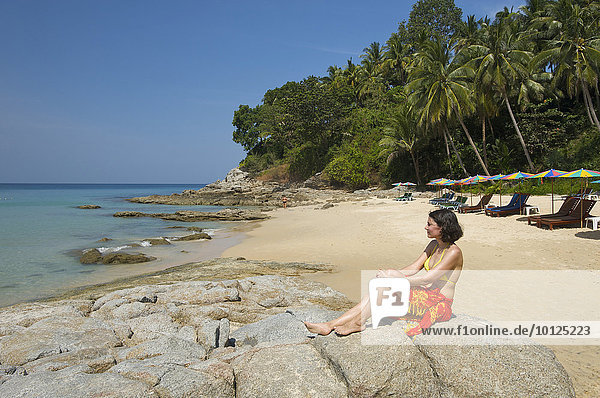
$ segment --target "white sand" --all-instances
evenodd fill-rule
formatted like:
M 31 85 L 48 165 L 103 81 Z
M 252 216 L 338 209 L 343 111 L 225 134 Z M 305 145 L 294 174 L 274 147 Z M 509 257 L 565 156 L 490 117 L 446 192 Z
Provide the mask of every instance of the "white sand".
M 224 257 L 242 256 L 248 259 L 258 259 L 331 263 L 336 266 L 337 272 L 311 274 L 308 278 L 325 283 L 356 301 L 360 296 L 360 271 L 365 269 L 398 268 L 409 264 L 420 254 L 428 241 L 424 229 L 428 212 L 436 208 L 423 199 L 410 202 L 398 202 L 388 199 L 371 199 L 366 201 L 341 203 L 332 208 L 323 210 L 310 206 L 274 210 L 271 219 L 261 222 L 258 227 L 248 232 L 242 243 L 223 252 Z M 458 216 L 464 230 L 464 236 L 458 243 L 464 253 L 464 270 L 600 270 L 600 230 L 594 231 L 588 228 L 562 228 L 551 231 L 528 225 L 525 216 L 489 217 L 479 213 Z M 578 396 L 600 396 L 600 383 L 597 376 L 600 372 L 600 346 L 551 346 L 573 379 Z M 550 213 L 551 196 L 530 197 L 528 203 L 539 206 L 542 213 Z M 560 289 L 566 295 L 574 286 L 557 286 L 552 284 L 552 289 Z M 504 195 L 502 203 L 506 204 L 510 198 Z M 561 201 L 555 201 L 555 212 L 560 205 Z M 600 214 L 600 208 L 595 208 L 592 214 Z M 541 286 L 532 286 L 531 294 Z M 499 203 L 497 195 L 491 202 Z M 457 299 L 461 289 L 459 280 Z M 593 288 L 594 284 L 588 284 L 586 288 Z

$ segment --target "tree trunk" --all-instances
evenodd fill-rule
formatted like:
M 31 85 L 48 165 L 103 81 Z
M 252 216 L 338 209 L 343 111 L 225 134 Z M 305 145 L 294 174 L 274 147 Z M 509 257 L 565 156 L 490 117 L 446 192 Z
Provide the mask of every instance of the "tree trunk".
M 450 173 L 449 175 L 451 176 L 452 174 L 452 165 L 450 152 L 449 148 L 448 141 L 446 134 L 446 132 L 443 133 L 443 134 L 445 142 L 445 146 L 447 154 L 448 162 Z
M 523 149 L 528 162 L 529 166 L 531 172 L 534 172 L 534 167 L 522 135 L 518 126 L 517 122 L 515 118 L 506 93 L 503 93 L 504 99 L 512 121 Z
M 587 87 L 583 81 L 581 81 L 584 93 L 584 99 L 585 97 L 587 104 L 585 104 L 589 107 L 594 123 L 599 131 L 600 131 L 600 123 L 597 117 L 592 101 L 591 96 Z
M 486 118 L 485 115 L 482 119 L 482 136 L 483 150 L 484 162 L 486 166 L 487 167 L 488 167 L 488 163 L 486 145 L 487 147 L 486 140 Z
M 493 126 L 489 117 L 487 117 L 488 125 L 489 125 L 491 134 L 493 139 L 495 139 L 495 136 Z
M 594 125 L 595 124 L 591 114 L 590 111 L 590 109 L 587 103 L 587 99 L 584 93 L 582 91 L 582 96 L 584 101 L 584 105 L 590 124 Z
M 465 175 L 466 178 L 467 176 L 468 178 L 469 174 L 466 169 L 458 152 L 455 147 L 453 140 L 446 126 L 445 135 L 446 133 L 448 137 L 453 150 Z
M 455 112 L 464 131 L 472 147 L 475 152 L 478 159 L 486 175 L 490 175 L 486 165 L 485 164 L 478 151 L 464 123 L 461 115 L 455 110 Z
M 415 170 L 417 182 L 418 185 L 421 185 L 418 163 L 416 155 L 414 152 L 415 151 L 411 148 L 409 152 L 411 156 Z

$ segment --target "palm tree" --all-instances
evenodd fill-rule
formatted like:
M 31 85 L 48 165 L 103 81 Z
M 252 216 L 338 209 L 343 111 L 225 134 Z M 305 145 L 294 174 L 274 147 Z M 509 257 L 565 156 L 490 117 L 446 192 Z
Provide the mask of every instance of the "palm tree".
M 463 120 L 463 116 L 469 114 L 475 109 L 471 99 L 472 93 L 468 83 L 474 72 L 471 68 L 465 65 L 460 65 L 453 60 L 448 44 L 438 37 L 433 40 L 424 43 L 422 50 L 415 54 L 415 65 L 410 74 L 407 89 L 410 94 L 409 100 L 414 109 L 420 109 L 419 125 L 429 127 L 439 124 L 442 131 L 446 131 L 449 123 L 454 119 L 458 120 L 485 173 L 489 175 L 487 167 L 483 161 Z
M 556 38 L 547 41 L 546 49 L 538 54 L 531 63 L 537 66 L 544 66 L 551 61 L 557 66 L 554 70 L 553 87 L 563 86 L 570 97 L 582 95 L 586 111 L 591 122 L 600 132 L 600 124 L 593 103 L 589 88 L 591 87 L 597 90 L 600 62 L 600 37 L 598 33 L 598 2 L 583 7 L 571 0 L 561 0 L 548 3 L 547 15 L 535 19 L 532 25 L 533 30 L 541 27 L 548 29 Z
M 531 171 L 535 170 L 534 166 L 510 104 L 509 95 L 512 89 L 517 88 L 519 93 L 519 101 L 526 105 L 531 98 L 539 99 L 544 90 L 543 86 L 534 80 L 534 76 L 527 67 L 533 55 L 526 47 L 528 43 L 519 36 L 518 26 L 515 21 L 516 15 L 506 9 L 499 13 L 498 17 L 494 23 L 485 27 L 484 41 L 480 44 L 470 45 L 469 50 L 473 59 L 468 63 L 476 69 L 475 82 L 476 86 L 488 87 L 499 94 L 507 109 Z
M 410 61 L 408 57 L 410 50 L 410 44 L 403 44 L 401 37 L 397 33 L 393 33 L 387 41 L 386 43 L 387 51 L 385 52 L 384 67 L 387 73 L 386 75 L 392 86 L 401 86 L 406 83 L 407 75 L 407 68 Z
M 418 185 L 421 185 L 418 161 L 416 153 L 416 145 L 418 138 L 419 129 L 416 116 L 411 111 L 408 105 L 404 104 L 396 108 L 391 114 L 387 122 L 388 126 L 384 130 L 384 137 L 379 141 L 379 145 L 383 148 L 380 154 L 382 156 L 387 155 L 387 163 L 388 165 L 404 150 L 409 152 L 412 160 Z
M 359 56 L 363 59 L 361 63 L 365 66 L 369 65 L 371 66 L 380 67 L 384 60 L 385 56 L 386 46 L 381 46 L 379 42 L 372 42 L 369 46 L 363 49 L 364 53 Z

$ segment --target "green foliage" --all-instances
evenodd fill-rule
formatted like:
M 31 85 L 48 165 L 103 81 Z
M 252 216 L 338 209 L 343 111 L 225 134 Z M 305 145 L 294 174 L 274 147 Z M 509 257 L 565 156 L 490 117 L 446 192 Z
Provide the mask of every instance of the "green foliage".
M 414 5 L 408 22 L 403 21 L 384 44 L 373 42 L 363 50 L 360 64 L 349 59 L 344 67 L 330 66 L 323 78 L 312 76 L 266 91 L 262 103 L 253 108 L 242 104 L 233 114 L 233 140 L 246 150 L 248 156 L 240 163 L 243 168 L 255 174 L 276 168 L 279 179 L 302 180 L 324 170 L 335 183 L 351 188 L 403 180 L 415 180 L 419 174 L 423 181 L 439 177 L 460 178 L 464 173 L 457 159 L 460 155 L 468 174 L 480 173 L 487 168 L 490 173 L 553 169 L 570 170 L 581 167 L 600 169 L 600 127 L 595 110 L 600 103 L 597 85 L 600 68 L 600 9 L 597 2 L 568 0 L 529 1 L 518 10 L 506 8 L 491 18 L 461 20 L 462 11 L 450 0 L 419 0 Z M 419 122 L 417 126 L 389 123 L 407 103 Z M 452 136 L 456 152 L 446 153 L 445 132 Z M 536 192 L 546 186 L 523 182 L 523 186 Z
M 413 6 L 406 28 L 407 39 L 413 46 L 423 40 L 423 38 L 431 38 L 437 35 L 447 41 L 461 27 L 462 10 L 454 4 L 454 0 L 418 0 Z
M 332 161 L 325 167 L 324 171 L 330 181 L 354 189 L 363 188 L 369 186 L 369 180 L 366 171 L 366 166 L 365 157 L 356 144 L 343 144 L 335 153 Z

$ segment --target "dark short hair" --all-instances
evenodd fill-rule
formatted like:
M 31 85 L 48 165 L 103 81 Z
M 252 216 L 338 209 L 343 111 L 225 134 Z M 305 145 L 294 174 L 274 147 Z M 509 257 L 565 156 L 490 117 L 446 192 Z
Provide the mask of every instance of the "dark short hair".
M 454 212 L 448 209 L 439 209 L 429 213 L 429 217 L 434 220 L 437 225 L 441 228 L 442 232 L 442 241 L 449 243 L 453 243 L 462 237 L 463 233 L 462 229 Z

